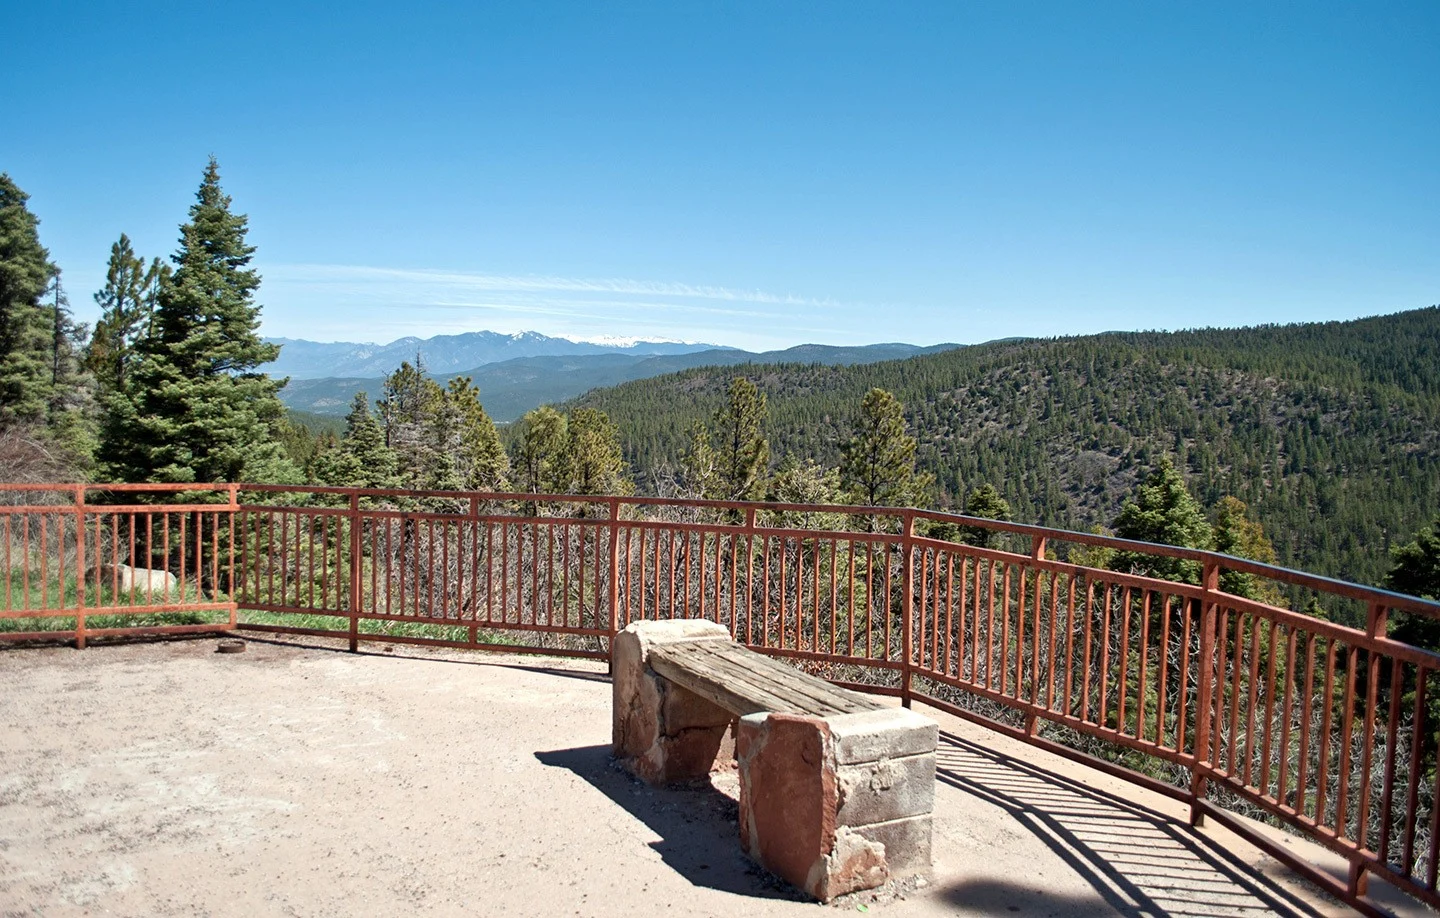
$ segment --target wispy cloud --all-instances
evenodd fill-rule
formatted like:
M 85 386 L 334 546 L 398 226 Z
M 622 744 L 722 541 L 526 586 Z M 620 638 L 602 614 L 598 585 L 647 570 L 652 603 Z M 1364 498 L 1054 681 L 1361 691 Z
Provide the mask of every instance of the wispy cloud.
M 615 278 L 594 279 L 548 276 L 504 275 L 417 269 L 404 269 L 364 266 L 312 264 L 270 266 L 266 271 L 267 279 L 296 283 L 335 284 L 384 281 L 405 282 L 426 287 L 445 286 L 487 291 L 608 293 L 634 296 L 693 299 L 821 308 L 842 306 L 837 300 L 714 286 Z
M 324 264 L 263 264 L 266 333 L 294 337 L 367 340 L 383 328 L 421 336 L 484 329 L 506 332 L 532 330 L 554 335 L 660 336 L 764 348 L 796 343 L 799 335 L 835 336 L 836 326 L 817 322 L 820 318 L 871 311 L 862 304 L 753 289 L 619 278 L 578 278 Z

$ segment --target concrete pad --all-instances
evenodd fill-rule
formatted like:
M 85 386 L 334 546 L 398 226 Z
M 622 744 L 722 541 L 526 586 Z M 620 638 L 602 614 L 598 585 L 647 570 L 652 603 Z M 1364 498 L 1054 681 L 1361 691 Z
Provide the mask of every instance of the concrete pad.
M 750 863 L 738 841 L 735 775 L 719 774 L 713 786 L 653 790 L 614 766 L 610 757 L 610 689 L 604 663 L 403 648 L 349 654 L 340 643 L 298 638 L 300 645 L 254 640 L 244 654 L 217 654 L 212 639 L 119 646 L 0 650 L 0 915 L 396 915 L 400 914 L 770 916 L 830 914 Z M 900 918 L 965 915 L 1352 915 L 1221 829 L 1191 830 L 1182 805 L 930 710 L 921 710 L 940 724 L 933 831 L 933 877 L 923 886 L 856 894 L 838 903 Z M 1293 851 L 1323 862 L 1326 852 L 1295 837 Z

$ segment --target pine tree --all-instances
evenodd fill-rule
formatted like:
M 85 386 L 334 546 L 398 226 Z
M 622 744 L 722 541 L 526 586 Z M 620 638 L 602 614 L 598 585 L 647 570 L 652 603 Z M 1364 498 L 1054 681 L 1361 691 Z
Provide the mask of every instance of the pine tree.
M 693 485 L 705 498 L 734 501 L 758 500 L 764 494 L 769 456 L 769 445 L 764 433 L 768 412 L 766 396 L 746 377 L 735 377 L 728 388 L 726 401 L 714 414 L 710 430 L 698 425 L 691 430 L 692 447 L 686 458 L 686 472 Z
M 471 377 L 452 377 L 445 394 L 446 407 L 456 415 L 457 440 L 454 453 L 459 478 L 464 489 L 495 492 L 508 490 L 509 461 L 500 440 L 495 424 L 483 407 L 477 388 L 473 386 Z
M 568 440 L 567 421 L 565 416 L 549 406 L 542 406 L 525 414 L 520 421 L 515 463 L 521 491 L 532 494 L 561 493 L 568 484 L 564 479 L 566 472 L 565 452 Z
M 27 208 L 28 196 L 4 173 L 0 173 L 0 430 L 16 424 L 43 424 L 53 394 L 55 321 L 51 310 L 42 301 L 57 270 L 38 238 L 38 220 Z
M 1227 495 L 1214 506 L 1213 547 L 1216 552 L 1269 564 L 1276 564 L 1276 553 L 1261 524 L 1252 518 L 1247 504 L 1233 496 Z M 1220 587 L 1226 592 L 1275 605 L 1284 605 L 1284 597 L 1275 585 L 1252 574 L 1237 571 L 1223 570 L 1220 577 Z
M 154 482 L 297 481 L 300 472 L 285 457 L 276 436 L 285 412 L 276 394 L 281 385 L 255 368 L 278 357 L 278 346 L 264 343 L 258 334 L 260 308 L 253 300 L 261 278 L 248 267 L 254 248 L 246 244 L 247 218 L 230 212 L 231 199 L 221 190 L 217 163 L 210 159 L 174 256 L 175 274 L 158 294 L 151 328 L 136 344 L 138 359 L 123 391 L 110 398 L 99 452 L 108 474 L 125 481 Z
M 578 495 L 627 495 L 633 493 L 634 488 L 622 455 L 616 427 L 603 412 L 582 407 L 571 414 L 566 422 L 567 440 L 565 455 L 566 477 L 568 481 L 565 492 Z
M 385 434 L 385 444 L 396 454 L 401 487 L 424 488 L 436 469 L 433 456 L 435 433 L 432 425 L 427 437 L 427 426 L 438 410 L 444 391 L 425 374 L 423 363 L 417 354 L 416 366 L 404 361 L 394 373 L 385 376 L 383 394 L 378 405 Z
M 86 344 L 87 326 L 74 322 L 58 269 L 53 276 L 47 297 L 52 325 L 50 365 L 50 397 L 47 404 L 46 423 L 48 437 L 70 458 L 77 470 L 88 473 L 96 446 L 97 415 L 93 377 L 85 369 L 82 356 Z
M 1118 538 L 1189 548 L 1208 549 L 1212 546 L 1212 531 L 1200 505 L 1188 492 L 1183 478 L 1166 457 L 1137 488 L 1134 496 L 1124 502 L 1113 527 Z M 1180 582 L 1199 583 L 1201 565 L 1197 562 L 1139 552 L 1119 551 L 1111 558 L 1110 569 Z
M 986 483 L 973 489 L 967 496 L 964 515 L 985 519 L 1008 521 L 1012 519 L 1012 513 L 1010 505 L 993 485 Z M 956 540 L 964 543 L 986 547 L 994 547 L 1000 535 L 996 531 L 976 526 L 962 526 L 958 528 Z
M 840 474 L 836 468 L 822 466 L 812 458 L 800 461 L 788 456 L 771 477 L 766 497 L 767 503 L 828 505 L 840 503 Z M 768 525 L 797 528 L 842 529 L 847 523 L 845 514 L 817 511 L 778 511 L 767 514 Z
M 93 297 L 101 312 L 85 354 L 85 365 L 94 376 L 102 398 L 124 391 L 129 373 L 137 359 L 136 344 L 149 330 L 150 318 L 161 285 L 168 281 L 171 271 L 157 258 L 147 267 L 143 259 L 136 255 L 127 236 L 123 233 L 112 247 L 107 269 L 106 286 Z
M 889 391 L 873 387 L 863 398 L 853 437 L 842 447 L 840 471 L 842 485 L 849 500 L 865 506 L 916 507 L 925 505 L 933 479 L 929 474 L 915 472 L 917 442 L 906 433 L 902 405 Z
M 1385 578 L 1386 588 L 1399 592 L 1434 600 L 1440 600 L 1440 516 L 1430 526 L 1419 531 L 1411 542 L 1391 549 L 1392 568 Z

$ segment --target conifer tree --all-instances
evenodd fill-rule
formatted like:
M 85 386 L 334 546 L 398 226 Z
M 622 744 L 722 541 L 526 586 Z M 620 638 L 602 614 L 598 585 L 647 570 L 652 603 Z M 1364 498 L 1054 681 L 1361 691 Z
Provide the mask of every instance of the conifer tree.
M 567 441 L 565 456 L 566 477 L 568 482 L 565 492 L 580 495 L 631 495 L 634 490 L 620 447 L 617 428 L 604 413 L 594 409 L 582 408 L 571 413 L 566 422 Z
M 499 437 L 495 424 L 483 407 L 477 388 L 473 386 L 471 376 L 452 377 L 445 394 L 446 409 L 455 414 L 457 440 L 453 452 L 458 476 L 464 489 L 494 492 L 508 490 L 509 461 Z
M 1138 485 L 1133 497 L 1125 501 L 1113 527 L 1118 538 L 1182 547 L 1209 549 L 1212 544 L 1212 530 L 1199 503 L 1189 494 L 1183 478 L 1168 458 L 1164 458 L 1146 479 Z M 1201 569 L 1198 562 L 1137 552 L 1117 551 L 1110 561 L 1111 569 L 1180 582 L 1198 583 Z
M 735 377 L 728 388 L 726 402 L 715 412 L 710 429 L 697 425 L 691 430 L 691 448 L 685 459 L 687 476 L 705 498 L 734 501 L 758 500 L 764 495 L 769 457 L 769 445 L 764 432 L 768 412 L 766 396 L 746 377 Z
M 1214 506 L 1213 547 L 1217 552 L 1269 564 L 1276 564 L 1276 553 L 1260 522 L 1253 519 L 1246 503 L 1228 494 Z M 1227 592 L 1275 605 L 1284 605 L 1284 597 L 1275 585 L 1246 572 L 1223 570 L 1220 577 L 1220 588 Z
M 519 479 L 518 483 L 521 490 L 529 494 L 561 493 L 567 487 L 565 453 L 568 441 L 567 421 L 565 415 L 548 406 L 542 406 L 524 414 L 519 423 L 520 432 L 516 448 L 516 468 Z
M 38 237 L 38 220 L 27 208 L 28 196 L 4 173 L 0 173 L 0 429 L 17 424 L 43 424 L 53 393 L 55 320 L 52 312 L 42 301 L 56 271 Z
M 112 248 L 108 264 L 105 287 L 93 295 L 101 311 L 85 354 L 85 366 L 95 378 L 101 398 L 124 391 L 128 375 L 137 359 L 136 344 L 149 329 L 150 317 L 161 285 L 169 280 L 170 269 L 157 258 L 147 267 L 143 258 L 136 255 L 127 236 L 122 233 Z
M 255 368 L 278 357 L 278 346 L 264 343 L 258 334 L 260 308 L 253 300 L 261 278 L 248 267 L 255 249 L 246 244 L 247 218 L 230 211 L 231 200 L 221 189 L 217 163 L 210 159 L 174 255 L 175 273 L 158 293 L 152 325 L 136 345 L 138 359 L 123 391 L 110 398 L 99 452 L 108 474 L 125 481 L 152 482 L 296 481 L 300 472 L 286 459 L 275 435 L 285 413 L 277 395 L 280 384 Z
M 798 460 L 787 456 L 770 479 L 765 500 L 773 503 L 827 505 L 840 503 L 840 479 L 838 469 L 823 466 L 813 459 Z M 844 514 L 819 511 L 777 511 L 767 515 L 771 525 L 790 527 L 836 529 L 842 528 L 847 522 Z
M 933 477 L 915 470 L 916 440 L 906 433 L 902 405 L 889 391 L 873 387 L 863 398 L 853 437 L 842 448 L 840 471 L 842 483 L 849 501 L 868 506 L 924 506 Z
M 336 447 L 321 453 L 316 460 L 315 478 L 323 484 L 335 486 L 386 489 L 398 487 L 397 462 L 394 452 L 385 444 L 383 431 L 369 410 L 368 401 L 364 393 L 356 393 L 350 411 L 346 417 L 346 428 L 343 438 Z
M 78 471 L 88 472 L 96 446 L 96 411 L 94 379 L 84 368 L 82 356 L 86 344 L 87 326 L 75 322 L 68 308 L 68 302 L 58 268 L 52 279 L 47 297 L 52 325 L 50 364 L 50 396 L 47 404 L 46 425 L 48 437 L 71 459 Z
M 1384 586 L 1388 589 L 1432 600 L 1440 600 L 1440 516 L 1430 526 L 1421 530 L 1411 542 L 1390 548 L 1392 567 L 1385 577 Z M 1440 621 L 1426 616 L 1408 613 L 1396 613 L 1391 620 L 1388 633 L 1395 639 L 1433 651 L 1440 651 Z M 1431 707 L 1440 707 L 1433 699 Z
M 965 515 L 986 519 L 1008 521 L 1012 519 L 1012 513 L 1010 505 L 993 485 L 986 483 L 975 488 L 968 494 L 964 511 Z M 960 527 L 957 540 L 969 544 L 993 548 L 999 537 L 996 531 L 974 526 Z
M 432 455 L 435 432 L 432 425 L 427 438 L 427 426 L 438 409 L 443 396 L 443 390 L 425 374 L 423 364 L 418 355 L 415 366 L 405 362 L 393 373 L 386 376 L 383 385 L 383 394 L 378 406 L 384 428 L 386 445 L 393 450 L 397 458 L 399 479 L 404 487 L 422 487 L 432 475 L 435 465 Z

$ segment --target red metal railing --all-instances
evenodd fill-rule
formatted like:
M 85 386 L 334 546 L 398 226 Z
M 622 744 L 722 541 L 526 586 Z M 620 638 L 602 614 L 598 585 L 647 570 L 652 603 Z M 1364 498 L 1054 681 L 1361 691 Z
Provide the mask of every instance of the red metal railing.
M 259 486 L 0 486 L 7 577 L 0 616 L 0 638 L 47 638 L 240 628 L 377 640 L 606 657 L 610 637 L 634 620 L 682 617 L 713 618 L 754 649 L 788 658 L 832 680 L 929 704 L 1135 780 L 1190 804 L 1194 821 L 1213 817 L 1300 869 L 1364 912 L 1367 877 L 1377 876 L 1436 906 L 1440 853 L 1440 655 L 1386 637 L 1391 613 L 1440 616 L 1440 604 L 1216 554 L 914 510 L 662 500 Z M 1057 560 L 1050 551 L 1057 543 L 1179 559 L 1201 571 L 1200 583 L 1180 583 Z M 1272 816 L 1345 856 L 1353 868 L 1346 884 L 1317 875 L 1235 813 Z M 1221 591 L 1222 572 L 1239 573 L 1325 600 L 1333 622 Z M 991 534 L 990 545 L 970 545 L 933 537 L 959 526 Z

